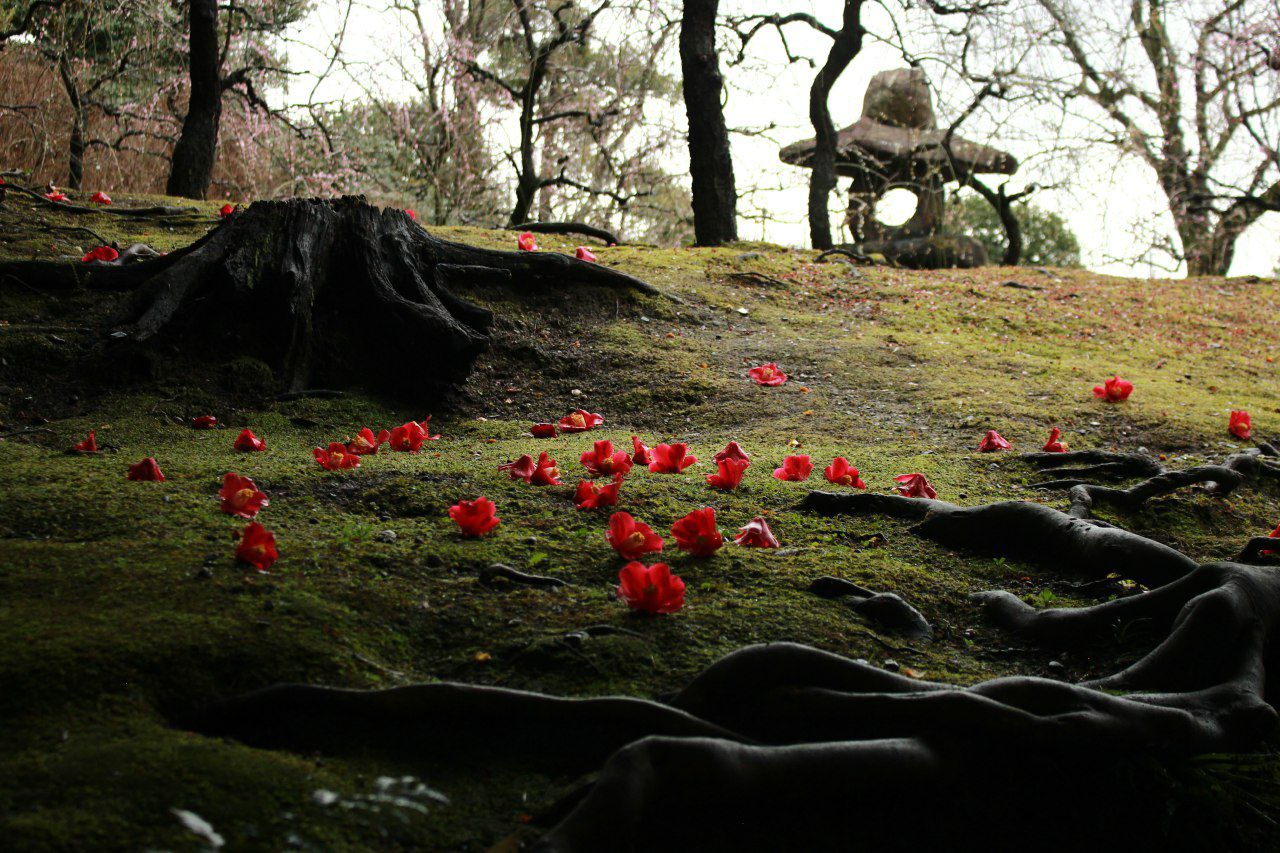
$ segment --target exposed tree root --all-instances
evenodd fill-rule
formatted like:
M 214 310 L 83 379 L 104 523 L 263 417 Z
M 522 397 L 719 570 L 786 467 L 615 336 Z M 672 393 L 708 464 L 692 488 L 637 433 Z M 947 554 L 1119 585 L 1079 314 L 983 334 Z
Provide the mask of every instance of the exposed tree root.
M 1037 610 L 1003 590 L 976 595 L 990 619 L 1032 640 L 1057 645 L 1081 645 L 1138 619 L 1163 632 L 1163 639 L 1143 658 L 1120 672 L 1077 685 L 1030 677 L 999 678 L 965 688 L 917 680 L 807 647 L 784 642 L 741 649 L 714 663 L 667 703 L 630 699 L 563 699 L 491 688 L 446 684 L 363 692 L 299 686 L 276 687 L 228 702 L 195 720 L 197 728 L 263 745 L 304 749 L 385 739 L 401 754 L 439 755 L 448 748 L 498 747 L 504 756 L 585 767 L 610 756 L 592 782 L 540 842 L 542 850 L 661 849 L 736 849 L 789 844 L 811 849 L 842 849 L 857 841 L 871 849 L 919 849 L 923 839 L 944 840 L 927 828 L 901 833 L 904 801 L 932 818 L 942 812 L 980 827 L 1008 803 L 1041 803 L 1106 789 L 1125 756 L 1183 757 L 1252 748 L 1273 728 L 1277 717 L 1268 697 L 1266 673 L 1280 620 L 1280 571 L 1233 561 L 1201 566 L 1162 544 L 1033 503 L 1013 502 L 966 508 L 935 501 L 880 495 L 813 492 L 803 507 L 826 514 L 882 514 L 919 519 L 914 532 L 947 545 L 1072 569 L 1091 578 L 1117 571 L 1157 587 L 1146 593 L 1086 608 Z M 827 582 L 822 588 L 860 595 L 870 590 Z M 1254 556 L 1267 543 L 1259 539 L 1245 551 Z M 957 797 L 958 785 L 977 795 Z
M 829 576 L 817 578 L 810 586 L 808 591 L 825 598 L 854 598 L 849 607 L 856 613 L 877 623 L 888 632 L 912 639 L 929 638 L 932 634 L 932 628 L 921 613 L 895 593 L 878 593 L 846 580 Z
M 457 296 L 454 287 L 500 284 L 530 287 L 588 284 L 657 293 L 653 286 L 611 268 L 552 253 L 491 251 L 442 240 L 417 227 L 401 210 L 376 210 L 359 198 L 258 202 L 230 217 L 203 238 L 166 256 L 127 265 L 38 261 L 0 264 L 0 284 L 9 279 L 31 286 L 134 291 L 133 308 L 113 336 L 141 343 L 164 341 L 199 354 L 230 352 L 258 357 L 273 367 L 288 392 L 313 387 L 312 379 L 328 379 L 329 387 L 376 386 L 403 396 L 464 378 L 487 341 L 492 313 Z
M 1220 464 L 1197 466 L 1182 470 L 1171 471 L 1153 459 L 1135 454 L 1111 453 L 1093 450 L 1062 453 L 1026 453 L 1021 458 L 1058 478 L 1033 485 L 1038 489 L 1068 489 L 1071 505 L 1069 512 L 1073 517 L 1088 518 L 1095 504 L 1103 503 L 1130 510 L 1153 498 L 1169 494 L 1188 486 L 1203 484 L 1211 495 L 1225 497 L 1237 488 L 1246 477 L 1267 475 L 1280 477 L 1280 453 L 1270 444 L 1262 443 L 1257 447 L 1232 454 Z M 1091 476 L 1146 476 L 1144 480 L 1126 488 L 1099 485 L 1083 479 Z
M 554 588 L 570 586 L 567 582 L 558 578 L 528 574 L 503 564 L 494 564 L 480 570 L 479 579 L 482 584 L 493 586 L 497 581 L 502 580 L 513 583 L 545 588 Z
M 509 226 L 507 230 L 562 235 L 578 235 L 590 237 L 601 241 L 609 245 L 622 245 L 620 239 L 611 231 L 579 222 L 527 222 L 517 225 Z

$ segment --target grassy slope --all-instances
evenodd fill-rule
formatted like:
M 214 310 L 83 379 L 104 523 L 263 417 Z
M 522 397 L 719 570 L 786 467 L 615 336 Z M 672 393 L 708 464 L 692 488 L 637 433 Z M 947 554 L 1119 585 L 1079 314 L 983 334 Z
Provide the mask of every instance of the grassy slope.
M 195 371 L 101 394 L 82 388 L 70 354 L 93 333 L 75 331 L 112 307 L 84 294 L 51 300 L 21 288 L 0 289 L 1 433 L 50 417 L 49 429 L 9 439 L 0 483 L 0 836 L 25 847 L 190 849 L 196 842 L 168 809 L 195 810 L 237 847 L 275 849 L 295 838 L 304 844 L 479 849 L 505 835 L 568 781 L 517 767 L 399 766 L 376 756 L 313 757 L 254 750 L 168 729 L 165 716 L 280 680 L 375 686 L 445 678 L 577 694 L 662 694 L 740 644 L 788 638 L 880 663 L 891 656 L 923 677 L 962 682 L 1013 672 L 1045 673 L 1052 656 L 985 627 L 965 594 L 994 585 L 1074 603 L 1061 580 L 1023 566 L 956 555 L 913 538 L 899 522 L 818 520 L 792 510 L 807 486 L 775 481 L 768 473 L 788 451 L 850 458 L 873 490 L 889 491 L 893 474 L 923 470 L 945 498 L 968 503 L 1011 497 L 1061 501 L 1026 489 L 1032 472 L 1011 458 L 972 451 L 983 431 L 996 427 L 1020 449 L 1037 449 L 1054 423 L 1074 447 L 1147 448 L 1184 464 L 1219 458 L 1237 445 L 1224 430 L 1229 409 L 1249 408 L 1263 435 L 1280 425 L 1276 281 L 1135 281 L 1071 271 L 989 270 L 924 273 L 813 264 L 811 253 L 747 244 L 715 250 L 597 249 L 601 260 L 648 279 L 684 301 L 618 299 L 613 293 L 469 294 L 498 312 L 495 346 L 461 394 L 433 414 L 443 438 L 418 455 L 380 454 L 352 473 L 325 474 L 309 459 L 312 446 L 429 413 L 361 398 L 261 403 L 254 364 Z M 522 453 L 548 449 L 574 484 L 578 455 L 600 437 L 628 447 L 633 432 L 650 442 L 685 440 L 702 461 L 736 438 L 755 461 L 741 490 L 724 495 L 703 484 L 704 462 L 682 477 L 636 473 L 625 483 L 621 507 L 665 534 L 672 520 L 695 507 L 715 506 L 725 532 L 766 513 L 785 551 L 724 550 L 709 560 L 666 554 L 689 588 L 687 608 L 670 619 L 633 618 L 610 594 L 619 563 L 601 537 L 608 514 L 576 512 L 566 488 L 538 489 L 505 479 L 495 466 Z M 1246 490 L 1225 503 L 1187 494 L 1158 502 L 1123 523 L 1204 559 L 1224 558 L 1280 516 L 1274 491 Z M 916 652 L 890 652 L 844 607 L 803 592 L 816 575 L 835 574 L 904 595 L 933 621 L 939 638 Z M 278 534 L 282 558 L 269 576 L 248 576 L 231 561 L 233 521 L 218 513 L 213 495 L 225 470 L 250 474 L 273 499 L 260 518 Z M 412 772 L 452 799 L 428 812 L 319 805 L 312 792 L 328 788 L 361 805 L 378 774 Z M 496 501 L 504 524 L 483 541 L 461 541 L 445 513 L 450 503 L 483 493 Z M 487 590 L 475 571 L 496 560 L 570 580 L 567 591 Z M 1143 651 L 1141 632 L 1128 632 L 1086 656 L 1060 657 L 1072 679 L 1109 668 Z M 606 416 L 604 430 L 539 442 L 526 435 L 531 421 L 553 419 L 579 405 Z M 100 215 L 87 224 L 110 238 L 172 247 L 193 239 L 192 231 L 128 230 Z M 1090 387 L 1116 371 L 1138 386 L 1129 403 L 1111 407 L 1093 400 Z M 576 649 L 558 640 L 567 630 L 598 623 L 623 625 L 644 635 L 597 638 Z M 26 229 L 0 252 L 18 258 L 70 245 Z M 125 482 L 125 465 L 154 454 L 170 479 L 162 484 Z M 756 388 L 745 368 L 773 359 L 793 376 L 781 389 Z M 241 425 L 267 438 L 266 454 L 236 454 L 230 443 Z M 511 234 L 442 228 L 444 236 L 506 248 Z M 91 427 L 107 449 L 95 458 L 63 453 Z M 190 416 L 213 412 L 228 429 L 200 433 L 183 425 Z M 543 237 L 544 248 L 564 251 L 573 243 Z M 886 534 L 885 548 L 866 544 L 874 531 Z M 1011 278 L 1039 289 L 1003 287 Z

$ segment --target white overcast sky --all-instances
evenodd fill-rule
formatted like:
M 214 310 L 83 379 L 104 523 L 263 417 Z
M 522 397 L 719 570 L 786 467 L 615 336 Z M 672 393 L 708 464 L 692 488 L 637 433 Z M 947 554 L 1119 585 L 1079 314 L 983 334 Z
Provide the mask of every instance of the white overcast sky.
M 762 33 L 751 49 L 757 61 L 751 68 L 723 68 L 727 84 L 726 117 L 729 127 L 756 128 L 771 121 L 777 128 L 767 136 L 734 135 L 733 154 L 736 177 L 742 194 L 740 236 L 794 246 L 807 246 L 807 172 L 781 163 L 777 156 L 778 144 L 812 136 L 807 113 L 807 98 L 813 72 L 806 64 L 788 65 L 776 36 Z M 1088 268 L 1113 274 L 1168 275 L 1170 271 L 1131 261 L 1135 253 L 1134 224 L 1168 216 L 1153 175 L 1143 163 L 1121 160 L 1112 152 L 1101 148 L 1078 171 L 1070 186 L 1039 192 L 1033 201 L 1064 216 L 1080 240 Z M 365 64 L 384 93 L 406 94 L 410 91 L 392 61 L 410 51 L 414 36 L 394 16 L 377 10 L 383 0 L 363 0 L 370 5 L 353 15 L 343 48 L 347 58 Z M 862 95 L 872 74 L 905 65 L 899 52 L 871 38 L 832 92 L 831 109 L 837 128 L 852 122 L 860 115 Z M 1280 263 L 1280 214 L 1268 213 L 1238 241 L 1232 275 L 1272 275 Z M 323 51 L 338 26 L 339 0 L 319 0 L 317 8 L 294 36 L 293 61 L 320 69 Z M 1027 165 L 1012 179 L 1011 188 L 1053 180 L 1037 170 L 1035 145 L 1012 127 L 1011 138 L 985 137 L 967 126 L 962 135 L 1005 148 Z M 841 0 L 814 0 L 784 4 L 768 0 L 722 0 L 722 12 L 808 11 L 827 22 L 839 24 Z M 830 41 L 798 25 L 788 31 L 792 52 L 822 59 Z M 359 97 L 360 89 L 338 74 L 327 81 L 321 94 L 328 99 Z M 872 31 L 889 32 L 878 6 L 872 6 L 865 20 Z M 510 138 L 512 128 L 495 128 L 497 136 Z M 601 26 L 625 26 L 625 22 L 601 20 Z M 760 210 L 767 211 L 770 221 L 757 221 Z M 945 124 L 952 117 L 943 110 L 939 120 Z M 833 211 L 843 200 L 833 196 Z

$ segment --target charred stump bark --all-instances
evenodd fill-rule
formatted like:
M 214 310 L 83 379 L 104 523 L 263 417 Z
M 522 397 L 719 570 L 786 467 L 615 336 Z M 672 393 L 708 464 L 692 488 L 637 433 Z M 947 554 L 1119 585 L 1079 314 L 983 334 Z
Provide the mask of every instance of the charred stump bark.
M 486 345 L 492 312 L 455 295 L 453 286 L 503 284 L 522 286 L 591 284 L 658 292 L 649 284 L 612 269 L 558 254 L 486 250 L 439 239 L 422 230 L 400 210 L 378 210 L 357 197 L 259 202 L 233 215 L 196 243 L 155 259 L 127 265 L 112 263 L 19 262 L 0 265 L 0 283 L 9 278 L 42 289 L 78 287 L 132 292 L 131 307 L 112 335 L 117 340 L 144 344 L 165 343 L 191 353 L 249 355 L 272 366 L 286 392 L 312 387 L 371 387 L 404 395 L 463 380 Z

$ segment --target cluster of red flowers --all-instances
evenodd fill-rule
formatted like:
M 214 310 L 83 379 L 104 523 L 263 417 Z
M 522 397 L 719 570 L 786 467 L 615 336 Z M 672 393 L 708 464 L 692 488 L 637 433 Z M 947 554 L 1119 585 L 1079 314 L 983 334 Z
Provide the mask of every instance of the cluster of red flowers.
M 375 435 L 367 426 L 345 442 L 330 442 L 326 448 L 313 448 L 313 458 L 323 469 L 331 471 L 355 469 L 360 466 L 360 456 L 375 455 L 384 443 L 393 451 L 417 453 L 424 441 L 440 439 L 441 435 L 431 435 L 428 428 L 429 416 L 420 422 L 410 421 L 391 430 L 384 429 Z M 227 472 L 217 496 L 221 512 L 250 521 L 269 504 L 268 496 L 256 486 L 252 480 L 235 472 Z M 274 534 L 256 521 L 252 521 L 236 535 L 236 559 L 265 573 L 278 558 Z M 148 457 L 128 467 L 127 480 L 162 482 L 166 479 L 154 457 Z M 243 428 L 232 444 L 233 449 L 242 452 L 263 452 L 267 449 L 265 441 L 248 428 Z M 99 453 L 95 432 L 91 430 L 84 440 L 74 445 L 73 450 L 80 453 Z M 200 415 L 191 420 L 192 429 L 209 430 L 218 428 L 218 419 L 212 415 Z M 481 525 L 480 534 L 497 525 L 497 517 L 492 515 L 492 504 L 486 501 L 493 522 L 486 527 Z M 555 472 L 552 466 L 550 474 L 553 481 Z

